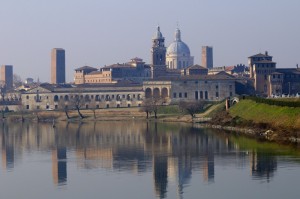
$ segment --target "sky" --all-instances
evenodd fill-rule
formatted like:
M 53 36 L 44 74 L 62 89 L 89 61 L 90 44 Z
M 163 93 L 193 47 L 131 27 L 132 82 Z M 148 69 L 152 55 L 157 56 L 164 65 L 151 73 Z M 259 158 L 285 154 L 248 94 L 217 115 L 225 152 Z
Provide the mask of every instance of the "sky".
M 73 81 L 74 69 L 86 65 L 98 68 L 115 63 L 124 63 L 135 57 L 139 57 L 150 64 L 150 53 L 152 38 L 157 26 L 161 26 L 161 31 L 166 40 L 166 47 L 174 40 L 174 34 L 177 26 L 181 29 L 182 40 L 190 47 L 191 55 L 195 57 L 194 64 L 201 64 L 201 47 L 206 45 L 213 46 L 214 56 L 214 66 L 227 66 L 239 64 L 247 64 L 249 56 L 262 52 L 268 51 L 279 68 L 295 67 L 300 61 L 300 0 L 294 0 L 175 0 L 42 0 L 0 0 L 0 64 L 14 65 L 14 74 L 20 75 L 22 79 L 30 77 L 35 79 L 39 78 L 41 82 L 50 82 L 51 48 L 64 48 L 66 52 L 66 78 L 67 82 Z

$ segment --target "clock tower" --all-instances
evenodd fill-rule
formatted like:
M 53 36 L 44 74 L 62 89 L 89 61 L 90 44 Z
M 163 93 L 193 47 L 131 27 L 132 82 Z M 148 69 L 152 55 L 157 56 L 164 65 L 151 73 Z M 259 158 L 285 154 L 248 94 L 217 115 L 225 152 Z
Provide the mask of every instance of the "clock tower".
M 164 44 L 165 39 L 160 31 L 160 27 L 158 25 L 157 30 L 152 40 L 153 43 L 152 44 L 151 54 L 152 58 L 151 73 L 153 79 L 167 75 L 166 74 L 166 48 Z

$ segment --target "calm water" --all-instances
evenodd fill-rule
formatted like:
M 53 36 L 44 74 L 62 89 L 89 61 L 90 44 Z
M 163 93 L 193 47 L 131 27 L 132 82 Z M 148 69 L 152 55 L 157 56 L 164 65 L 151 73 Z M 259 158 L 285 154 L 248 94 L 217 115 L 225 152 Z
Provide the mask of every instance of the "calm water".
M 170 124 L 139 122 L 124 122 L 70 123 L 59 123 L 55 129 L 51 124 L 23 124 L 17 123 L 1 124 L 0 129 L 1 158 L 0 179 L 0 199 L 8 198 L 49 199 L 57 198 L 72 199 L 92 198 L 115 199 L 121 198 L 136 199 L 168 198 L 172 199 L 181 198 L 205 198 L 209 199 L 220 198 L 248 198 L 293 199 L 300 198 L 300 154 L 299 149 L 267 143 L 261 143 L 245 138 L 237 136 L 230 136 L 226 133 L 210 129 L 201 129 L 185 124 Z

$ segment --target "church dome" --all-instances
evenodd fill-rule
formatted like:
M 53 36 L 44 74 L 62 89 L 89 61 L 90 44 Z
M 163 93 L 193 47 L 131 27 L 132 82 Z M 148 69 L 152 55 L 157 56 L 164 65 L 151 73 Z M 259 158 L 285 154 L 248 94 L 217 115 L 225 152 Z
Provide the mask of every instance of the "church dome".
M 175 40 L 171 43 L 167 49 L 167 55 L 177 55 L 190 56 L 190 50 L 188 46 L 182 41 L 181 40 L 181 33 L 179 29 L 177 29 L 175 33 Z

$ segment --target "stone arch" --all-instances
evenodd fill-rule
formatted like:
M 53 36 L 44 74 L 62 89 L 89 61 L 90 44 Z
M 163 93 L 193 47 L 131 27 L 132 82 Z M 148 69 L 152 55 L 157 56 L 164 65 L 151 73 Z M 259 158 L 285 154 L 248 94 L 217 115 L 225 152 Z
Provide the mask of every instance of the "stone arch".
M 117 102 L 118 101 L 121 101 L 121 95 L 119 93 L 116 97 Z
M 65 101 L 69 101 L 69 96 L 67 95 L 65 95 L 64 98 Z
M 159 98 L 161 96 L 160 93 L 160 89 L 158 88 L 154 88 L 153 91 L 153 97 L 155 98 Z
M 151 98 L 152 96 L 152 92 L 151 88 L 146 88 L 145 93 L 145 97 L 147 98 Z
M 54 102 L 55 102 L 59 101 L 59 97 L 60 96 L 56 95 L 54 97 Z

